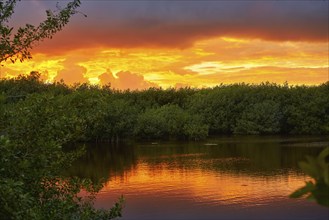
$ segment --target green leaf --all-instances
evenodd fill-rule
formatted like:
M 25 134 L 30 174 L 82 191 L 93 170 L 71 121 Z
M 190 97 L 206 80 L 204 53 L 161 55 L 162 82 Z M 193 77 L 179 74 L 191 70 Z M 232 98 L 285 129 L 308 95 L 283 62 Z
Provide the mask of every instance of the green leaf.
M 321 160 L 325 160 L 325 158 L 329 156 L 329 147 L 325 148 L 318 156 L 318 159 Z
M 312 194 L 313 194 L 318 204 L 322 205 L 327 206 L 329 207 L 329 186 L 322 184 L 317 184 L 317 186 L 316 190 L 314 190 Z
M 306 194 L 311 192 L 315 189 L 315 185 L 311 182 L 306 182 L 306 185 L 303 187 L 297 190 L 291 194 L 290 195 L 289 197 L 292 198 L 299 198 Z

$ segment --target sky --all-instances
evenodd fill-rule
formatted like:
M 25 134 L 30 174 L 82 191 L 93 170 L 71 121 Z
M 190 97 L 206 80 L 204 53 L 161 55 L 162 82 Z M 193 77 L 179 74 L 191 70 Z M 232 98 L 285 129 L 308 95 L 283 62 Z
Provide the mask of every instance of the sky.
M 1 69 L 1 76 L 13 77 L 19 74 L 27 74 L 31 71 L 40 71 L 44 80 L 51 82 L 63 79 L 68 84 L 89 82 L 103 85 L 110 83 L 112 87 L 119 89 L 145 89 L 150 87 L 177 88 L 189 86 L 199 88 L 215 86 L 221 84 L 243 83 L 258 84 L 264 82 L 316 85 L 329 81 L 329 53 L 329 2 L 325 0 L 263 0 L 140 0 L 97 0 L 89 1 L 83 0 L 79 11 L 87 15 L 86 17 L 79 13 L 75 15 L 67 26 L 50 40 L 46 40 L 37 44 L 32 51 L 33 59 L 20 63 L 11 64 L 7 63 Z M 21 0 L 18 4 L 10 23 L 17 27 L 26 23 L 37 24 L 45 17 L 45 9 L 56 9 L 56 1 Z M 59 6 L 64 6 L 68 1 L 59 1 Z

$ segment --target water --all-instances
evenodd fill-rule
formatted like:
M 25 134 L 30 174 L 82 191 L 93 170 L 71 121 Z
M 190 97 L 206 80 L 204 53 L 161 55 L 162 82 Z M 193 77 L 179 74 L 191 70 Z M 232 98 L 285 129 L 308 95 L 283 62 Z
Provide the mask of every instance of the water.
M 325 220 L 329 219 L 329 209 L 303 199 L 291 199 L 287 196 L 310 179 L 302 173 L 297 166 L 297 162 L 303 160 L 306 155 L 317 155 L 322 148 L 329 145 L 328 138 L 322 137 L 223 137 L 195 143 L 176 142 L 142 143 L 112 146 L 108 144 L 90 146 L 87 156 L 79 161 L 71 171 L 72 174 L 90 178 L 96 181 L 103 181 L 105 185 L 98 195 L 95 204 L 96 208 L 110 208 L 120 195 L 124 195 L 126 201 L 122 219 L 276 219 L 321 219 Z

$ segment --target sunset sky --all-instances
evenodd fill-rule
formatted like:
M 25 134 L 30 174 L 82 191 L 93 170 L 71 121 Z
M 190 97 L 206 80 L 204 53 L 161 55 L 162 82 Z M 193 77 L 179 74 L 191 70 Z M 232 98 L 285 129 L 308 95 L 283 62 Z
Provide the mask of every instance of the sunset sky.
M 259 83 L 268 81 L 281 84 L 286 81 L 290 84 L 302 84 L 313 85 L 328 82 L 329 54 L 328 36 L 329 23 L 329 2 L 321 0 L 301 1 L 286 0 L 276 1 L 237 0 L 231 1 L 222 0 L 214 1 L 204 0 L 194 1 L 182 0 L 178 1 L 142 0 L 121 1 L 117 0 L 87 1 L 82 0 L 82 6 L 78 9 L 89 17 L 85 18 L 82 14 L 75 15 L 67 26 L 51 40 L 46 40 L 35 47 L 33 51 L 33 59 L 22 63 L 6 64 L 1 68 L 1 75 L 11 77 L 38 70 L 48 82 L 63 79 L 66 83 L 87 82 L 103 84 L 111 83 L 112 87 L 120 89 L 142 89 L 150 87 L 204 87 L 234 83 Z M 21 0 L 18 4 L 11 23 L 17 26 L 27 23 L 37 24 L 45 17 L 45 9 L 56 9 L 56 1 Z M 66 1 L 60 1 L 60 5 L 64 6 Z

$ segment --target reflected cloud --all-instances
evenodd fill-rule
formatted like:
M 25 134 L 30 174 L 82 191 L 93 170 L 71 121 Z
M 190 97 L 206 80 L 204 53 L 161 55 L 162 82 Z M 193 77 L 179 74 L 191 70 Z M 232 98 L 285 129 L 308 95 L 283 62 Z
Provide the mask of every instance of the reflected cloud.
M 124 146 L 104 146 L 104 151 L 98 151 L 93 145 L 83 161 L 75 166 L 75 173 L 79 173 L 85 177 L 89 176 L 105 180 L 105 186 L 97 195 L 95 206 L 101 208 L 110 208 L 120 195 L 124 195 L 126 202 L 124 217 L 130 219 L 162 219 L 164 213 L 173 218 L 178 217 L 177 213 L 181 211 L 187 219 L 205 219 L 205 213 L 211 213 L 209 220 L 227 216 L 233 219 L 245 219 L 246 214 L 255 213 L 256 219 L 264 219 L 275 209 L 278 219 L 283 219 L 287 216 L 314 216 L 314 212 L 322 216 L 328 216 L 327 208 L 319 207 L 318 211 L 311 211 L 312 202 L 301 200 L 292 200 L 287 196 L 296 189 L 304 185 L 304 182 L 311 180 L 297 169 L 297 162 L 304 159 L 306 155 L 317 155 L 319 148 L 310 148 L 308 144 L 321 142 L 324 147 L 328 141 L 322 142 L 322 138 L 297 138 L 264 137 L 260 138 L 250 137 L 223 137 L 211 139 L 209 143 L 217 145 L 205 145 L 201 143 L 164 142 L 155 146 L 150 143 L 135 144 L 128 148 Z M 305 213 L 299 212 L 305 208 Z M 127 151 L 123 154 L 119 151 Z M 145 214 L 149 214 L 149 218 Z

